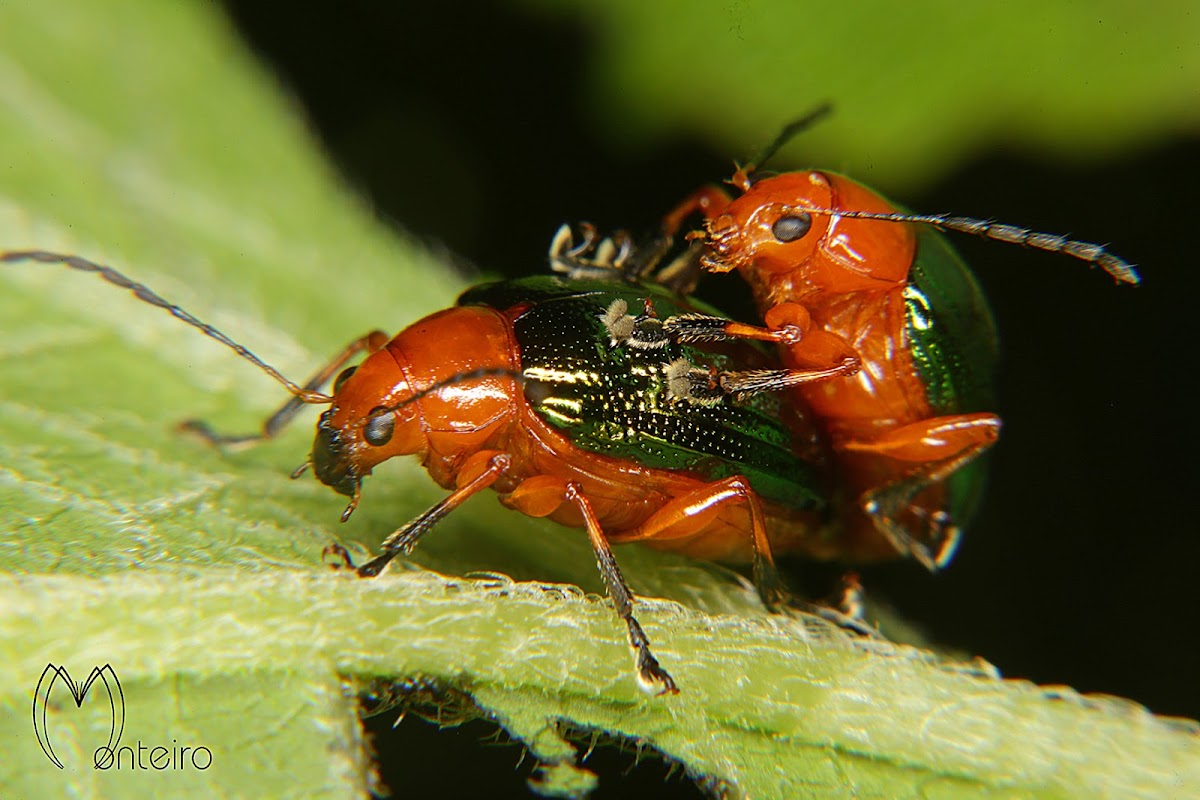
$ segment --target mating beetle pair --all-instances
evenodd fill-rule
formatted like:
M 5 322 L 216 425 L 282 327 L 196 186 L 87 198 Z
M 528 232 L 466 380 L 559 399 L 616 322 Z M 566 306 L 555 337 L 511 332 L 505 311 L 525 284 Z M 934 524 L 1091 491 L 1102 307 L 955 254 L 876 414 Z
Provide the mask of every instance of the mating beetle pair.
M 951 218 L 902 215 L 855 183 L 822 173 L 799 173 L 754 181 L 741 169 L 734 181 L 745 194 L 732 202 L 716 189 L 701 190 L 667 217 L 663 232 L 673 236 L 696 210 L 706 218 L 694 252 L 704 270 L 739 269 L 755 292 L 765 325 L 745 325 L 691 305 L 662 288 L 539 278 L 480 287 L 465 294 L 459 306 L 416 322 L 391 339 L 378 330 L 357 339 L 301 387 L 220 332 L 115 271 L 77 257 L 30 250 L 0 254 L 0 261 L 57 262 L 96 273 L 221 342 L 280 382 L 292 396 L 256 436 L 222 437 L 198 422 L 189 426 L 218 445 L 272 437 L 306 404 L 324 404 L 309 464 L 321 481 L 351 498 L 344 520 L 358 504 L 363 477 L 393 455 L 416 455 L 450 496 L 385 539 L 381 555 L 358 568 L 359 575 L 373 576 L 467 498 L 491 486 L 511 508 L 586 529 L 619 616 L 626 622 L 641 684 L 655 692 L 675 692 L 675 682 L 653 657 L 608 542 L 642 541 L 708 558 L 752 561 L 759 592 L 771 607 L 790 602 L 774 574 L 772 553 L 793 550 L 821 557 L 875 558 L 907 552 L 932 567 L 948 561 L 971 490 L 965 468 L 994 438 L 998 420 L 968 407 L 982 401 L 985 381 L 966 378 L 992 347 L 989 319 L 969 275 L 935 234 L 913 227 L 922 223 L 976 232 L 1077 254 L 1132 282 L 1133 272 L 1097 247 L 1029 234 L 996 236 L 997 228 Z M 756 350 L 746 339 L 779 343 L 779 361 Z M 634 344 L 640 330 L 651 330 L 654 348 Z M 606 261 L 581 252 L 569 257 L 582 265 Z M 343 369 L 364 352 L 362 365 Z M 336 376 L 331 395 L 320 390 Z
M 362 481 L 376 465 L 394 456 L 413 455 L 451 495 L 385 539 L 380 556 L 358 567 L 359 576 L 376 576 L 394 556 L 410 551 L 424 533 L 473 494 L 492 486 L 510 508 L 587 529 L 605 581 L 635 650 L 639 681 L 652 692 L 676 692 L 674 680 L 657 662 L 632 611 L 633 598 L 615 562 L 608 542 L 646 541 L 708 558 L 751 560 L 764 601 L 775 607 L 789 601 L 775 574 L 771 544 L 793 546 L 806 540 L 829 519 L 830 510 L 816 470 L 801 457 L 800 424 L 784 424 L 777 398 L 764 394 L 738 406 L 705 393 L 710 370 L 753 377 L 763 372 L 728 370 L 769 359 L 749 346 L 664 345 L 650 350 L 612 344 L 614 328 L 653 327 L 653 319 L 625 314 L 650 300 L 661 313 L 675 315 L 695 311 L 662 289 L 539 277 L 482 286 L 467 292 L 456 307 L 425 317 L 390 339 L 376 331 L 355 340 L 301 387 L 218 331 L 112 269 L 72 256 L 28 250 L 0 254 L 0 261 L 61 262 L 75 269 L 95 272 L 225 344 L 283 384 L 293 396 L 255 435 L 224 436 L 195 421 L 184 425 L 216 444 L 242 444 L 275 436 L 305 403 L 330 405 L 320 416 L 310 459 L 295 475 L 311 466 L 319 480 L 352 499 L 341 518 L 347 520 L 360 500 Z M 359 366 L 342 368 L 364 350 L 368 354 Z M 336 374 L 331 395 L 319 391 Z
M 827 557 L 862 561 L 909 554 L 932 571 L 945 566 L 953 556 L 964 524 L 977 505 L 982 485 L 982 455 L 998 438 L 1001 419 L 991 412 L 997 345 L 991 311 L 971 272 L 936 229 L 952 230 L 1067 255 L 1100 267 L 1118 282 L 1136 284 L 1139 278 L 1132 266 L 1100 246 L 1014 226 L 949 215 L 915 215 L 896 210 L 886 199 L 843 175 L 808 170 L 760 178 L 753 172 L 789 138 L 830 111 L 824 106 L 788 126 L 749 166 L 739 167 L 729 182 L 743 194 L 735 199 L 719 187 L 704 187 L 685 199 L 664 218 L 661 237 L 668 241 L 691 215 L 701 214 L 704 230 L 688 234 L 699 246 L 690 254 L 704 272 L 737 271 L 751 288 L 764 326 L 756 327 L 719 319 L 683 319 L 665 324 L 676 341 L 760 340 L 776 343 L 786 373 L 758 390 L 788 392 L 829 443 L 835 485 L 851 499 L 843 505 L 840 535 Z M 667 280 L 689 286 L 687 259 L 664 269 Z

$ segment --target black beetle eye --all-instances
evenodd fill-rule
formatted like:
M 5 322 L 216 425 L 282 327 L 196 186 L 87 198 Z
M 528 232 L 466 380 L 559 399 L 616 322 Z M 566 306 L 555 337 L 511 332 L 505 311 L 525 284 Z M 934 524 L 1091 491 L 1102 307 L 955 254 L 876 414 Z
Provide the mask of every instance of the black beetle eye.
M 372 410 L 364 429 L 364 438 L 370 445 L 379 446 L 387 444 L 393 436 L 394 430 L 394 415 L 389 411 L 381 407 Z
M 339 391 L 347 380 L 355 373 L 357 366 L 352 366 L 343 370 L 336 378 L 333 384 L 333 390 L 335 394 Z
M 772 233 L 779 242 L 786 243 L 795 241 L 805 236 L 811 228 L 811 216 L 807 213 L 796 214 L 789 214 L 778 218 L 772 225 Z

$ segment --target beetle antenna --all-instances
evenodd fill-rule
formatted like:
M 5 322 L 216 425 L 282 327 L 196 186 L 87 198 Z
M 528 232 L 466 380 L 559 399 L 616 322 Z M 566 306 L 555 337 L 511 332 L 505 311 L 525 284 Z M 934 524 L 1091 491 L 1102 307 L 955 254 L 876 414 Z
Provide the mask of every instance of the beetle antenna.
M 1140 279 L 1135 266 L 1107 250 L 1105 246 L 1072 239 L 1062 235 L 1037 232 L 1027 228 L 981 219 L 943 214 L 916 214 L 806 208 L 805 212 L 836 217 L 925 224 L 939 229 L 959 232 L 1006 243 L 1019 245 L 1054 253 L 1060 253 L 1099 267 L 1120 283 L 1138 284 Z
M 731 182 L 743 189 L 749 186 L 749 175 L 761 167 L 795 136 L 811 127 L 833 111 L 833 104 L 826 101 L 808 112 L 804 115 L 786 124 L 777 136 L 753 158 L 744 167 L 739 165 Z M 746 182 L 744 187 L 740 181 Z
M 136 282 L 114 269 L 77 256 L 37 250 L 0 252 L 0 262 L 7 263 L 32 262 L 46 264 L 60 264 L 81 271 L 97 274 L 109 283 L 132 292 L 139 300 L 163 309 L 176 318 L 229 348 L 281 384 L 300 402 L 312 404 L 329 404 L 333 398 L 320 392 L 304 388 L 283 376 L 278 370 L 261 360 L 247 348 L 227 336 L 216 328 L 200 320 L 179 306 L 167 301 L 145 285 Z
M 392 405 L 375 409 L 369 417 L 373 418 L 394 412 L 454 384 L 497 377 L 505 377 L 513 379 L 519 384 L 523 385 L 527 379 L 521 371 L 503 367 L 486 367 L 457 374 L 432 384 L 415 392 L 408 397 Z

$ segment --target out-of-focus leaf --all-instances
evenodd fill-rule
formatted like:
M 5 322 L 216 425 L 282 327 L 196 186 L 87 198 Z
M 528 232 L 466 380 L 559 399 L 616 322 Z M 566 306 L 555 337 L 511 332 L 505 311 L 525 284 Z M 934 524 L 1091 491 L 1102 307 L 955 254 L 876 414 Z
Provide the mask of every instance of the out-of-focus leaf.
M 793 162 L 836 169 L 890 190 L 935 179 L 970 154 L 1000 144 L 1049 153 L 1059 159 L 1093 158 L 1200 127 L 1200 16 L 1187 0 L 1144 6 L 1113 0 L 1085 3 L 1058 0 L 981 3 L 918 0 L 898 6 L 885 0 L 845 3 L 746 0 L 717 4 L 607 0 L 570 5 L 542 0 L 522 0 L 542 13 L 577 16 L 593 41 L 596 120 L 615 136 L 636 139 L 684 131 L 702 131 L 733 157 L 748 158 L 789 120 L 825 100 L 835 103 L 836 115 L 801 136 L 790 150 Z

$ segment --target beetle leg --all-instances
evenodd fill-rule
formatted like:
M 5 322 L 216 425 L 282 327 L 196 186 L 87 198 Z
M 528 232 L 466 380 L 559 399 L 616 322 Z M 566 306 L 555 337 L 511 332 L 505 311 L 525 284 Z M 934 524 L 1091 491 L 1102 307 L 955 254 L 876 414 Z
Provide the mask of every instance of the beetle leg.
M 689 233 L 686 237 L 692 244 L 650 278 L 651 273 L 669 249 L 687 219 L 694 215 L 700 215 L 706 224 L 726 208 L 732 199 L 725 190 L 717 186 L 708 185 L 698 189 L 674 207 L 662 220 L 659 233 L 646 244 L 638 248 L 634 261 L 642 263 L 642 268 L 634 274 L 636 278 L 648 279 L 665 287 L 676 294 L 686 296 L 692 294 L 703 272 L 702 257 L 706 249 L 701 231 Z
M 740 530 L 749 533 L 753 554 L 752 571 L 755 585 L 764 604 L 771 610 L 776 610 L 789 602 L 790 594 L 784 586 L 776 568 L 769 540 L 763 511 L 757 495 L 743 476 L 733 476 L 703 486 L 669 501 L 634 531 L 614 535 L 613 540 L 622 543 L 633 541 L 660 540 L 686 538 L 709 526 L 727 505 L 739 505 L 746 510 L 749 525 Z
M 530 516 L 543 517 L 553 513 L 566 502 L 574 504 L 580 512 L 595 554 L 600 572 L 619 618 L 627 625 L 629 643 L 635 654 L 635 665 L 638 682 L 645 689 L 656 694 L 677 693 L 678 689 L 672 677 L 662 668 L 650 649 L 648 638 L 633 614 L 633 594 L 620 571 L 594 509 L 577 484 L 552 475 L 539 475 L 527 479 L 502 500 L 506 504 Z
M 742 339 L 747 339 L 787 345 L 795 345 L 813 336 L 824 332 L 814 327 L 809 312 L 804 306 L 794 303 L 780 303 L 770 309 L 765 316 L 765 327 L 741 323 L 722 317 L 697 313 L 682 314 L 664 320 L 664 330 L 676 342 L 724 341 Z M 830 337 L 841 339 L 832 334 L 824 333 Z
M 799 341 L 801 334 L 793 330 L 775 330 L 738 322 L 722 317 L 698 313 L 688 313 L 669 317 L 663 321 L 664 330 L 671 340 L 681 343 L 712 341 L 749 340 L 788 344 Z
M 638 680 L 643 688 L 656 694 L 677 694 L 679 690 L 669 673 L 661 667 L 650 649 L 649 640 L 633 614 L 633 595 L 621 572 L 593 509 L 577 484 L 569 482 L 566 487 L 566 499 L 574 503 L 582 513 L 598 566 L 618 616 L 627 626 L 629 642 L 635 653 L 635 661 Z
M 767 369 L 717 373 L 717 383 L 724 394 L 739 398 L 763 392 L 778 392 L 794 386 L 854 375 L 860 370 L 860 362 L 855 358 L 848 358 L 830 367 L 805 369 L 785 369 L 775 370 Z
M 294 395 L 264 422 L 259 433 L 232 435 L 218 433 L 205 422 L 200 420 L 187 420 L 181 423 L 178 428 L 198 435 L 212 446 L 245 446 L 272 438 L 288 425 L 306 402 L 299 397 Z M 375 330 L 353 341 L 308 380 L 302 388 L 308 391 L 318 391 L 349 361 L 360 353 L 372 353 L 384 347 L 388 341 L 388 337 L 384 332 Z
M 576 245 L 572 226 L 564 224 L 559 228 L 552 240 L 548 255 L 551 271 L 564 274 L 573 279 L 638 282 L 648 281 L 662 285 L 677 295 L 691 295 L 702 273 L 701 258 L 704 248 L 703 241 L 694 241 L 668 264 L 659 270 L 659 265 L 671 249 L 679 223 L 666 223 L 660 232 L 636 244 L 626 231 L 620 230 L 601 240 L 594 225 L 585 222 L 577 225 L 583 240 Z
M 355 569 L 360 577 L 376 577 L 396 556 L 410 553 L 421 537 L 443 518 L 462 504 L 466 499 L 491 486 L 511 465 L 511 458 L 508 454 L 497 451 L 480 451 L 467 460 L 458 474 L 458 487 L 447 497 L 387 537 L 381 545 L 381 553 Z
M 663 321 L 664 333 L 674 341 L 680 343 L 748 339 L 790 346 L 792 355 L 806 365 L 810 362 L 819 366 L 824 362 L 830 365 L 851 358 L 858 358 L 857 350 L 842 337 L 814 325 L 807 308 L 797 303 L 780 303 L 768 310 L 765 316 L 765 327 L 738 322 L 717 316 L 695 313 L 676 315 Z
M 730 195 L 718 186 L 709 185 L 700 188 L 684 199 L 663 218 L 661 229 L 664 234 L 673 237 L 680 229 L 687 218 L 695 214 L 700 214 L 706 221 L 720 214 L 731 201 Z
M 682 252 L 666 265 L 653 274 L 649 280 L 664 287 L 677 296 L 690 296 L 694 291 L 700 278 L 704 274 L 700 260 L 704 250 L 703 241 L 694 241 Z M 651 247 L 657 242 L 662 242 L 669 248 L 671 237 L 661 236 L 651 242 Z
M 703 314 L 686 314 L 670 317 L 662 322 L 662 334 L 672 341 L 680 343 L 745 339 L 776 343 L 787 347 L 792 368 L 779 370 L 761 370 L 725 373 L 719 376 L 718 384 L 724 393 L 738 396 L 766 391 L 780 391 L 799 384 L 852 376 L 861 369 L 861 359 L 854 347 L 843 338 L 813 325 L 807 310 L 799 304 L 783 303 L 772 308 L 766 315 L 766 328 Z
M 932 572 L 944 567 L 952 558 L 961 533 L 944 509 L 924 509 L 913 501 L 922 490 L 942 481 L 986 451 L 998 439 L 1001 422 L 997 416 L 987 413 L 975 413 L 931 418 L 887 431 L 870 440 L 843 442 L 838 447 L 847 451 L 877 455 L 900 461 L 917 462 L 915 470 L 899 480 L 863 493 L 860 499 L 862 508 L 899 551 L 911 554 Z M 905 513 L 911 514 L 916 521 L 907 525 L 900 518 Z M 925 528 L 914 532 L 914 524 Z
M 746 509 L 749 525 L 738 526 L 739 532 L 749 535 L 752 548 L 752 576 L 761 601 L 772 613 L 796 609 L 823 618 L 839 626 L 870 637 L 878 636 L 877 632 L 867 624 L 834 608 L 800 599 L 786 587 L 775 564 L 762 508 L 757 495 L 743 476 L 733 476 L 703 486 L 668 502 L 635 530 L 611 536 L 613 542 L 622 543 L 635 541 L 666 540 L 689 537 L 709 526 L 727 505 L 739 505 Z
M 824 602 L 831 608 L 835 609 L 847 618 L 861 623 L 865 623 L 865 593 L 858 572 L 848 571 L 841 576 L 837 587 L 831 596 L 827 597 Z
M 668 363 L 668 396 L 673 400 L 690 402 L 705 405 L 718 403 L 726 396 L 733 396 L 739 399 L 752 394 L 781 391 L 794 386 L 854 375 L 859 371 L 859 360 L 849 358 L 831 367 L 814 369 L 761 369 L 719 372 L 694 366 L 686 357 Z
M 674 239 L 663 232 L 637 244 L 627 231 L 619 230 L 601 240 L 594 226 L 588 223 L 580 223 L 578 227 L 583 238 L 579 245 L 575 244 L 571 226 L 562 224 L 552 240 L 548 256 L 552 272 L 564 274 L 574 280 L 622 281 L 636 283 L 648 280 L 665 286 L 677 294 L 689 294 L 694 287 L 701 271 L 699 261 L 700 244 L 694 245 L 657 273 L 651 276 L 671 248 Z

